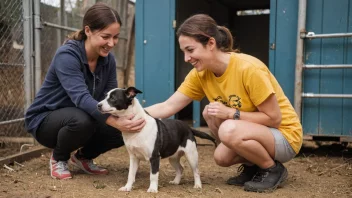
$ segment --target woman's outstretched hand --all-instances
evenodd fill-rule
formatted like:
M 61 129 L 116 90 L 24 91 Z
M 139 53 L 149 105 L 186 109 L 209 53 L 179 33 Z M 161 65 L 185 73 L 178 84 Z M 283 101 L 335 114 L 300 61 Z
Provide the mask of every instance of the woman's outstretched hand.
M 116 117 L 112 115 L 110 116 L 109 116 L 106 122 L 109 125 L 123 132 L 127 132 L 134 133 L 140 132 L 145 125 L 146 123 L 145 119 L 132 120 L 134 116 L 135 115 L 131 115 L 126 117 Z
M 225 119 L 231 119 L 233 115 L 236 110 L 232 108 L 228 107 L 223 104 L 219 102 L 213 102 L 209 103 L 208 108 L 207 106 L 208 115 L 211 115 L 221 119 L 227 120 Z

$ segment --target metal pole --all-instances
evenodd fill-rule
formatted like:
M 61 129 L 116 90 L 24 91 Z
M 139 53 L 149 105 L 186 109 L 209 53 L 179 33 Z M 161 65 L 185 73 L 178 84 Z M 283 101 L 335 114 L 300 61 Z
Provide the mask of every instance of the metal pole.
M 306 16 L 307 0 L 299 0 L 298 21 L 297 45 L 296 52 L 296 56 L 295 77 L 295 82 L 294 103 L 294 108 L 300 120 L 301 116 L 302 95 L 302 70 L 304 57 L 303 56 L 303 50 L 304 40 L 300 38 L 302 34 L 305 34 L 306 30 L 305 31 L 306 21 Z
M 26 65 L 24 64 L 10 63 L 0 63 L 0 66 L 14 66 L 12 67 L 22 66 L 22 67 Z
M 127 44 L 127 37 L 128 39 L 127 32 L 128 34 L 127 29 L 127 16 L 128 4 L 128 0 L 119 0 L 114 3 L 116 3 L 113 8 L 115 8 L 119 14 L 121 19 L 122 25 L 120 29 L 119 42 L 118 42 L 116 50 L 117 66 L 118 69 L 122 69 L 124 71 L 126 68 L 126 64 L 127 50 L 126 52 Z
M 60 47 L 62 43 L 61 38 L 61 29 L 57 28 L 56 30 L 57 44 L 57 48 L 58 48 Z M 62 21 L 61 17 L 61 13 L 62 12 L 57 12 L 57 15 L 59 24 L 61 24 L 61 19 Z M 46 25 L 44 20 L 43 23 L 44 27 Z M 61 7 L 60 6 L 60 11 L 61 11 Z
M 323 94 L 307 93 L 302 93 L 302 97 L 311 98 L 347 98 L 345 99 L 349 98 L 352 98 L 352 94 Z
M 35 92 L 36 94 L 39 90 L 41 85 L 41 71 L 42 73 L 41 66 L 41 30 L 42 28 L 40 18 L 40 0 L 34 0 L 34 29 L 35 27 L 34 35 L 34 39 L 35 45 L 34 43 L 35 51 Z
M 32 5 L 31 7 L 32 1 L 30 0 L 26 1 L 22 1 L 23 7 L 23 35 L 28 35 L 23 37 L 24 43 L 24 49 L 23 53 L 24 59 L 24 83 L 25 99 L 25 103 L 24 107 L 26 111 L 32 102 L 32 92 L 33 88 L 32 85 L 32 80 L 31 66 L 32 68 L 31 61 L 31 55 L 32 47 L 31 43 L 32 33 L 30 28 L 31 28 L 31 11 Z
M 30 75 L 31 91 L 31 96 L 32 102 L 35 97 L 35 67 L 34 69 L 35 65 L 34 44 L 34 9 L 33 11 L 34 4 L 33 0 L 29 0 L 30 2 L 30 14 L 31 18 L 30 25 L 30 71 L 31 77 Z
M 24 118 L 18 118 L 20 119 L 15 119 L 7 121 L 2 121 L 0 122 L 0 126 L 3 125 L 5 125 L 19 122 L 24 121 Z
M 74 32 L 79 30 L 80 29 L 64 26 L 63 26 L 52 23 L 44 21 L 43 24 L 45 26 L 46 26 L 58 29 L 71 31 Z M 60 45 L 61 47 L 61 44 Z
M 61 26 L 65 26 L 65 0 L 60 0 L 60 19 L 59 23 Z M 62 44 L 61 40 L 62 41 L 63 41 L 62 38 L 65 38 L 66 31 L 61 31 L 61 28 L 60 31 L 60 43 Z M 60 44 L 59 46 L 61 46 Z
M 311 64 L 313 65 L 304 65 L 303 67 L 306 69 L 351 69 L 352 67 L 352 65 L 343 64 L 341 65 L 315 65 Z
M 313 39 L 316 38 L 331 38 L 348 37 L 352 37 L 352 33 L 341 33 L 325 34 L 316 34 L 313 32 L 308 32 L 307 34 L 301 35 L 301 38 Z
M 120 0 L 116 1 L 111 1 L 113 2 L 112 7 L 117 10 L 117 11 L 120 16 L 120 20 L 121 18 L 122 25 L 120 29 L 119 42 L 118 42 L 114 51 L 115 52 L 114 54 L 117 61 L 116 65 L 118 82 L 118 86 L 120 87 L 124 87 L 125 85 L 123 84 L 124 82 L 126 66 L 127 58 L 127 37 L 127 18 L 128 0 Z

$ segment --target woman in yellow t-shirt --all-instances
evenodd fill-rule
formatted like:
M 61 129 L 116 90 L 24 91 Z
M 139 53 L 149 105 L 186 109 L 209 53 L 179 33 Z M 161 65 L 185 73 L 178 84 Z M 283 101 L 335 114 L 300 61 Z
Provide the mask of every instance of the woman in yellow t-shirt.
M 226 167 L 236 164 L 241 163 L 241 174 L 228 179 L 227 184 L 244 186 L 244 190 L 259 192 L 272 191 L 287 178 L 287 170 L 282 163 L 289 161 L 299 152 L 302 144 L 302 128 L 299 120 L 292 106 L 275 78 L 268 69 L 266 65 L 256 58 L 233 50 L 233 41 L 231 33 L 226 27 L 218 26 L 212 18 L 203 14 L 198 14 L 189 18 L 179 27 L 177 34 L 180 47 L 184 54 L 185 61 L 190 63 L 194 66 L 176 92 L 167 101 L 145 108 L 153 117 L 165 118 L 175 114 L 194 100 L 201 100 L 205 95 L 210 102 L 203 110 L 203 116 L 210 130 L 220 143 L 214 153 L 215 162 L 219 165 Z

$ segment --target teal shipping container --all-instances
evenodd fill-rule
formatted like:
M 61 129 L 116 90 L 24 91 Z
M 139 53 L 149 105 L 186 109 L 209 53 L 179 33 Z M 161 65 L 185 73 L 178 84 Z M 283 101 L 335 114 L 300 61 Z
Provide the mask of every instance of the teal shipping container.
M 184 62 L 183 53 L 180 51 L 175 33 L 178 27 L 185 19 L 194 14 L 201 13 L 210 15 L 221 25 L 227 26 L 235 38 L 235 47 L 240 49 L 244 53 L 252 55 L 260 59 L 266 64 L 277 79 L 299 115 L 302 123 L 305 137 L 313 139 L 333 140 L 352 143 L 352 0 L 204 0 L 136 0 L 136 87 L 144 92 L 138 97 L 145 107 L 165 100 L 174 93 L 192 67 L 190 64 Z M 178 113 L 175 117 L 182 120 L 191 121 L 194 127 L 206 125 L 200 113 L 208 102 L 205 98 L 200 102 L 194 102 Z

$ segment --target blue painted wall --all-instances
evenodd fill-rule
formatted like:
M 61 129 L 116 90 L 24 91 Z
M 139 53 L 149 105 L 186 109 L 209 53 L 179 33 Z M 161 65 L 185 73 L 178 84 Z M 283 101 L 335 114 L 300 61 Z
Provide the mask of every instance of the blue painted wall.
M 277 79 L 284 91 L 286 95 L 293 105 L 294 97 L 294 87 L 295 71 L 296 49 L 297 27 L 298 1 L 284 0 L 271 0 L 270 17 L 270 29 L 269 44 L 275 44 L 275 49 L 269 49 L 269 68 L 273 74 Z
M 175 0 L 136 0 L 136 67 L 135 71 L 136 87 L 144 93 L 138 96 L 138 98 L 143 106 L 149 106 L 153 104 L 165 101 L 170 95 L 174 93 L 175 75 L 174 69 L 175 67 L 175 31 L 171 22 L 175 19 Z
M 339 136 L 343 135 L 352 136 L 352 99 L 307 98 L 303 100 L 302 119 L 305 134 L 331 136 Z M 309 0 L 307 4 L 308 10 L 307 14 L 306 29 L 309 32 L 313 32 L 317 34 L 338 33 L 342 33 L 351 32 L 352 22 L 351 10 L 352 6 L 350 0 L 339 0 L 338 3 L 334 0 Z M 352 64 L 351 47 L 351 38 L 326 38 L 322 39 L 305 40 L 306 49 L 304 58 L 307 64 Z M 304 71 L 304 92 L 313 93 L 336 94 L 352 94 L 352 69 L 318 69 L 316 70 L 308 70 Z

